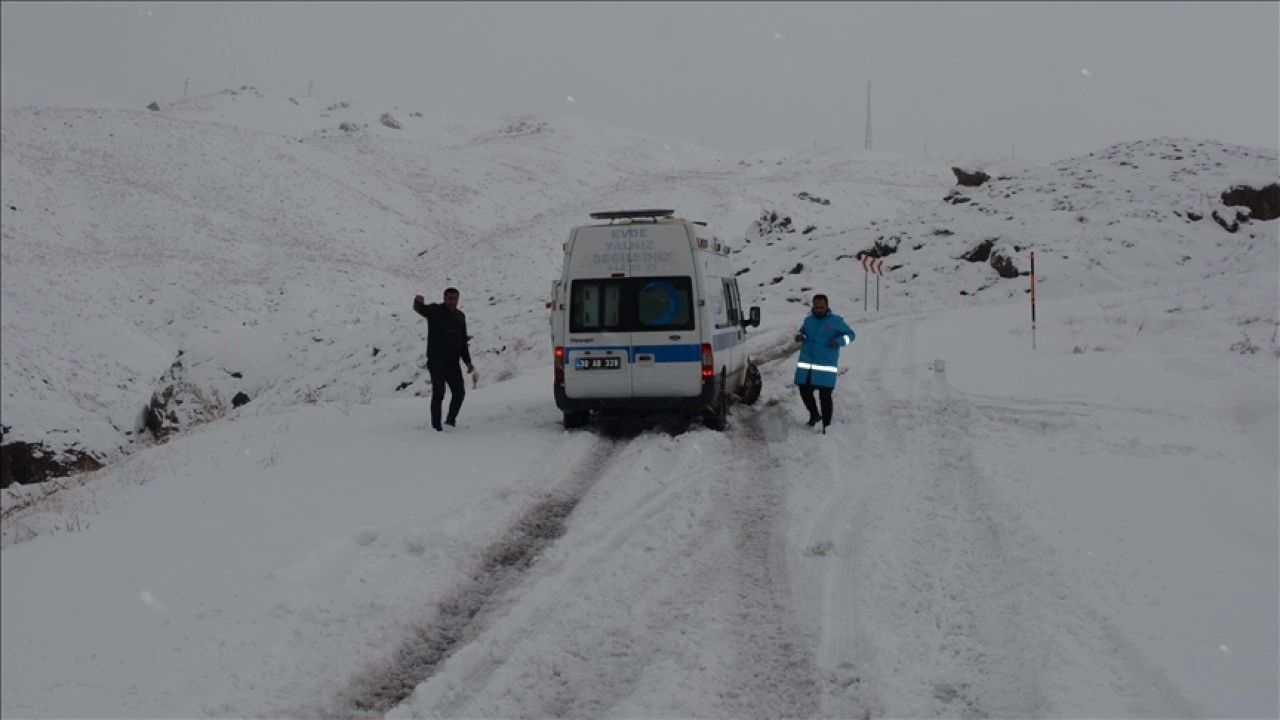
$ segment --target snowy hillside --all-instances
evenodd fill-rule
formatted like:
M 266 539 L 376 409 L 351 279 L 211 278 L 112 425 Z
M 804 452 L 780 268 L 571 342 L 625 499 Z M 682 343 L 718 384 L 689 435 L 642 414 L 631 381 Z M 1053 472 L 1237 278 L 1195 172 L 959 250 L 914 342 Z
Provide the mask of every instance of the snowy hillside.
M 1278 670 L 1280 259 L 1277 152 L 1195 138 L 1149 138 L 1038 167 L 1007 158 L 924 158 L 826 148 L 730 155 L 566 117 L 461 118 L 432 110 L 276 98 L 246 87 L 142 109 L 6 104 L 0 119 L 0 360 L 5 476 L 105 465 L 91 473 L 3 490 L 2 711 L 7 716 L 252 717 L 1276 717 Z M 732 248 L 745 303 L 763 308 L 749 345 L 766 378 L 760 404 L 732 409 L 729 431 L 564 430 L 552 399 L 546 300 L 569 230 L 595 210 L 661 206 L 709 223 Z M 448 284 L 460 287 L 479 373 L 457 429 L 438 436 L 426 427 L 425 323 L 410 308 L 415 293 L 435 299 Z M 792 383 L 795 331 L 817 291 L 859 332 L 843 354 L 831 435 L 810 433 Z M 1038 330 L 1031 346 L 1029 253 L 1035 252 Z M 991 175 L 981 186 L 959 186 L 952 167 Z M 884 278 L 865 277 L 861 254 L 885 258 Z
M 1162 139 L 1105 149 L 1086 157 L 1000 175 L 957 204 L 948 163 L 828 149 L 734 157 L 567 118 L 519 118 L 477 122 L 435 113 L 271 97 L 247 87 L 176 102 L 159 110 L 9 108 L 3 115 L 3 198 L 5 442 L 40 442 L 57 453 L 73 450 L 107 462 L 138 445 L 151 396 L 172 387 L 179 400 L 159 410 L 163 433 L 224 412 L 262 412 L 312 399 L 384 398 L 423 392 L 422 333 L 404 298 L 432 296 L 461 277 L 478 278 L 464 290 L 486 383 L 545 368 L 549 355 L 541 308 L 568 229 L 594 210 L 625 204 L 668 207 L 713 222 L 736 247 L 752 300 L 778 312 L 818 287 L 850 306 L 861 299 L 859 253 L 890 254 L 885 307 L 923 310 L 961 298 L 1006 300 L 1025 290 L 1025 282 L 1002 281 L 987 263 L 956 260 L 983 247 L 1025 275 L 1028 251 L 1039 251 L 1044 297 L 1110 290 L 1201 277 L 1275 265 L 1274 229 L 1253 224 L 1232 235 L 1215 226 L 1213 215 L 1235 218 L 1220 196 L 1238 183 L 1258 188 L 1275 181 L 1275 156 L 1201 141 Z M 774 213 L 791 224 L 761 228 L 754 221 Z M 238 411 L 231 404 L 240 392 L 252 402 Z
M 463 289 L 485 384 L 545 365 L 549 359 L 542 307 L 568 228 L 619 199 L 675 206 L 692 216 L 728 221 L 723 234 L 740 237 L 763 212 L 791 213 L 827 234 L 862 217 L 893 216 L 906 198 L 924 201 L 944 194 L 947 168 L 870 156 L 854 162 L 842 151 L 746 158 L 715 157 L 700 149 L 559 117 L 470 124 L 442 115 L 271 98 L 248 88 L 185 100 L 161 111 L 27 108 L 4 110 L 4 330 L 17 340 L 4 349 L 5 442 L 42 442 L 57 453 L 70 449 L 111 461 L 137 443 L 151 395 L 174 385 L 182 406 L 168 405 L 181 425 L 229 410 L 237 392 L 253 399 L 244 412 L 260 412 L 310 399 L 382 398 L 422 392 L 422 331 L 406 300 L 419 292 L 433 297 L 460 277 L 483 278 Z M 845 198 L 828 207 L 795 198 L 800 192 Z M 398 130 L 380 122 L 387 113 L 397 118 Z

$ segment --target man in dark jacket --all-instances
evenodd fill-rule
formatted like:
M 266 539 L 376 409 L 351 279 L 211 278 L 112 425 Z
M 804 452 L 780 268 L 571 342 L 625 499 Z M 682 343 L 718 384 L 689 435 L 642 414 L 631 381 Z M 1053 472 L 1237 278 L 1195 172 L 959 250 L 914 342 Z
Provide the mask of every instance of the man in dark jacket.
M 459 362 L 466 364 L 468 373 L 475 373 L 469 350 L 465 315 L 457 308 L 459 290 L 451 287 L 444 291 L 442 303 L 425 304 L 422 294 L 415 296 L 413 308 L 417 312 L 428 320 L 427 365 L 432 384 L 431 418 L 433 429 L 442 432 L 441 416 L 446 384 L 451 394 L 449 410 L 444 422 L 451 426 L 456 426 L 456 420 L 465 396 L 465 385 Z

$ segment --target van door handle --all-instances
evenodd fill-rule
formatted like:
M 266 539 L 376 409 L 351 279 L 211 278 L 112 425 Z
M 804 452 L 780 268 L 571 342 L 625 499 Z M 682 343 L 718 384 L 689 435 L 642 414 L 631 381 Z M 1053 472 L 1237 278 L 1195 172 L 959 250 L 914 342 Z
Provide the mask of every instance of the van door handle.
M 669 339 L 673 341 L 677 341 L 681 339 L 682 336 L 678 335 L 672 335 L 668 337 L 670 338 Z
M 652 354 L 639 354 L 636 356 L 637 362 L 653 362 L 655 356 Z

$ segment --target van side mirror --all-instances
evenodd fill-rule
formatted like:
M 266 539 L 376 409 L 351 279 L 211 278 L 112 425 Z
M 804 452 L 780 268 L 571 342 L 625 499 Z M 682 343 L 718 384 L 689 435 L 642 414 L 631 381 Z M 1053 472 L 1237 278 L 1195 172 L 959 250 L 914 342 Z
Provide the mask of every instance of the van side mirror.
M 751 326 L 758 327 L 761 319 L 760 310 L 759 306 L 754 306 L 749 309 L 748 318 L 743 322 L 744 327 Z

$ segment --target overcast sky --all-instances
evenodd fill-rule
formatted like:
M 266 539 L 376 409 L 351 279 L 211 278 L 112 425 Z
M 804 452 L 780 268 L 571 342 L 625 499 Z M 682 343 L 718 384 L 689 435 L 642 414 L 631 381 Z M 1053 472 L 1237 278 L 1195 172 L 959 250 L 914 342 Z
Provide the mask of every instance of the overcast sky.
M 873 149 L 899 154 L 1007 153 L 1046 162 L 1131 140 L 1172 134 L 1274 149 L 1280 142 L 1280 6 L 1275 2 L 1200 4 L 1178 3 L 417 3 L 52 3 L 2 2 L 2 67 L 59 87 L 138 105 L 181 98 L 185 79 L 192 95 L 250 84 L 275 95 L 319 97 L 479 116 L 532 113 L 577 116 L 726 151 L 865 144 L 867 82 L 871 82 Z

